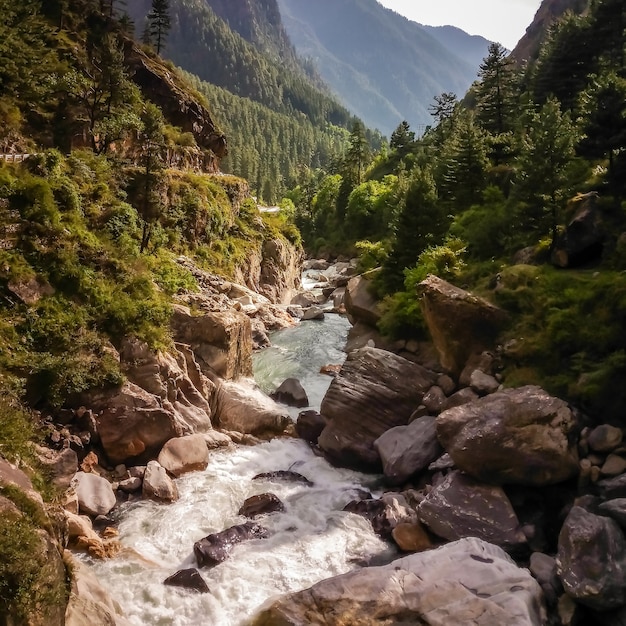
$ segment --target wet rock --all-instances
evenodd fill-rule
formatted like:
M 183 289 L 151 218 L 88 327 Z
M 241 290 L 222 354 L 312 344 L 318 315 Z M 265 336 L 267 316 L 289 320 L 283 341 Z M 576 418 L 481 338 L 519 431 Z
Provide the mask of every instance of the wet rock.
M 617 498 L 600 504 L 598 507 L 598 512 L 603 515 L 610 517 L 616 521 L 623 529 L 626 528 L 626 498 Z
M 401 426 L 390 429 L 374 441 L 374 445 L 379 454 L 382 461 L 384 474 L 389 484 L 400 485 L 413 476 L 424 470 L 442 454 L 442 449 L 436 434 L 435 417 L 425 416 L 413 421 L 407 426 Z
M 126 493 L 133 493 L 140 490 L 142 487 L 142 479 L 138 477 L 130 477 L 126 479 L 121 481 L 118 486 L 120 490 Z
M 480 396 L 491 394 L 498 390 L 500 383 L 493 377 L 479 370 L 475 370 L 471 375 L 470 380 L 470 387 Z
M 78 499 L 80 511 L 91 516 L 106 515 L 113 509 L 116 503 L 115 493 L 110 482 L 104 478 L 96 475 L 82 472 L 77 472 L 74 478 L 73 485 Z
M 156 461 L 150 461 L 147 466 L 143 481 L 142 494 L 144 498 L 162 502 L 173 502 L 179 498 L 178 490 L 175 484 L 167 474 L 166 470 Z
M 432 549 L 435 545 L 425 528 L 420 522 L 414 523 L 399 523 L 392 531 L 392 537 L 399 549 L 405 552 L 420 552 L 426 550 Z
M 562 482 L 577 475 L 579 470 L 576 436 L 578 425 L 576 417 L 565 401 L 551 396 L 537 386 L 529 386 L 516 389 L 506 389 L 467 404 L 443 412 L 437 418 L 437 434 L 441 443 L 459 468 L 476 478 L 488 483 L 503 484 L 522 484 L 538 486 Z
M 287 470 L 278 470 L 270 472 L 260 473 L 254 476 L 251 480 L 275 480 L 287 482 L 300 483 L 310 486 L 312 486 L 314 483 L 302 475 L 296 472 Z
M 299 437 L 312 444 L 316 444 L 319 437 L 326 425 L 326 421 L 321 414 L 314 410 L 308 410 L 299 413 L 296 423 L 296 431 Z
M 208 464 L 209 454 L 204 435 L 200 434 L 195 434 L 169 440 L 163 447 L 157 459 L 158 463 L 173 476 L 178 477 L 188 472 L 205 470 Z
M 311 306 L 305 310 L 301 321 L 322 320 L 326 317 L 323 309 L 319 307 L 315 306 Z
M 411 414 L 421 403 L 424 393 L 434 384 L 437 375 L 417 364 L 389 352 L 375 348 L 363 348 L 349 353 L 340 373 L 332 382 L 322 402 L 320 412 L 329 422 L 317 442 L 328 459 L 335 464 L 356 469 L 379 470 L 381 465 L 379 455 L 374 446 L 374 441 L 390 428 L 407 425 Z
M 391 539 L 393 530 L 399 524 L 414 524 L 418 522 L 417 514 L 408 504 L 406 500 L 402 495 L 394 493 L 387 493 L 378 499 L 368 499 L 352 500 L 342 510 L 360 515 L 369 520 L 375 533 L 387 540 Z
M 436 535 L 451 541 L 466 537 L 474 536 L 499 546 L 508 551 L 517 552 L 526 545 L 526 538 L 520 527 L 519 521 L 507 496 L 500 487 L 484 485 L 475 481 L 458 471 L 453 471 L 438 485 L 434 487 L 420 504 L 418 510 L 420 520 Z
M 309 405 L 309 400 L 305 390 L 298 379 L 294 378 L 288 378 L 282 382 L 279 386 L 270 396 L 271 398 L 280 403 L 295 407 L 304 407 Z
M 462 389 L 461 389 L 451 395 L 444 403 L 439 412 L 445 411 L 449 409 L 468 404 L 478 399 L 479 397 L 473 389 L 467 387 Z
M 246 540 L 267 538 L 270 534 L 264 527 L 252 522 L 248 522 L 244 524 L 234 526 L 218 533 L 211 534 L 196 542 L 193 547 L 193 550 L 199 567 L 212 567 L 226 560 L 235 545 Z
M 284 505 L 276 495 L 271 493 L 264 493 L 247 498 L 237 514 L 250 518 L 253 518 L 265 514 L 276 512 L 281 512 L 285 510 Z
M 180 587 L 201 593 L 209 593 L 210 589 L 196 568 L 189 568 L 178 571 L 164 580 L 163 584 L 170 586 Z
M 252 380 L 240 380 L 236 382 L 223 381 L 219 384 L 216 396 L 215 419 L 220 428 L 229 431 L 237 431 L 244 434 L 261 435 L 268 433 L 282 433 L 291 421 L 288 412 L 265 394 L 260 389 Z
M 443 390 L 439 387 L 435 385 L 427 391 L 422 400 L 423 404 L 431 415 L 437 415 L 442 411 L 447 399 L 447 398 Z
M 398 624 L 427 624 L 439 626 L 474 623 L 489 626 L 513 625 L 518 626 L 537 626 L 546 622 L 546 616 L 541 589 L 527 570 L 519 568 L 501 549 L 475 538 L 469 538 L 436 549 L 404 557 L 385 566 L 360 569 L 337 577 L 324 580 L 308 589 L 279 598 L 252 620 L 252 626 L 299 626 L 303 624 L 369 624 L 373 619 Z
M 318 304 L 322 304 L 326 301 L 326 297 L 321 294 L 317 294 L 312 291 L 305 291 L 298 294 L 291 300 L 290 304 L 303 307 L 304 309 L 308 309 L 308 308 Z
M 595 515 L 578 506 L 573 506 L 560 532 L 557 559 L 557 570 L 567 594 L 583 605 L 602 611 L 618 608 L 626 604 L 626 541 L 618 524 L 612 519 Z
M 542 588 L 549 604 L 554 605 L 562 591 L 562 586 L 558 577 L 556 561 L 554 557 L 538 552 L 534 552 L 530 558 L 529 569 Z

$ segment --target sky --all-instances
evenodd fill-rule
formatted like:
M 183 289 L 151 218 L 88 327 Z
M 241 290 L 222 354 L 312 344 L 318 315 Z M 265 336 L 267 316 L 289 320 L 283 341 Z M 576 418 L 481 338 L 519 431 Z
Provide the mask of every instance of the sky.
M 528 27 L 541 3 L 541 0 L 378 0 L 382 5 L 395 11 L 418 23 L 435 26 L 446 25 L 456 26 L 472 35 L 480 35 L 492 41 L 497 41 L 509 49 L 513 49 Z

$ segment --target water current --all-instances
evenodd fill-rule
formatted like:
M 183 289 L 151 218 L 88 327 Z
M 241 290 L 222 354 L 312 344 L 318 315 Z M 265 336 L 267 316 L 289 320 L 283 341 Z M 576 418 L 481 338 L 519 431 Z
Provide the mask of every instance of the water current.
M 127 619 L 132 625 L 169 626 L 242 626 L 265 602 L 278 595 L 307 588 L 322 579 L 349 571 L 371 558 L 387 551 L 388 547 L 373 532 L 369 521 L 341 510 L 355 496 L 359 488 L 373 486 L 376 478 L 351 471 L 335 469 L 311 451 L 307 443 L 294 439 L 275 439 L 253 447 L 237 446 L 231 449 L 212 452 L 208 468 L 176 479 L 181 499 L 168 505 L 145 501 L 128 502 L 118 509 L 120 540 L 124 547 L 122 554 L 112 560 L 92 561 L 85 556 L 102 584 L 120 604 Z M 341 350 L 350 324 L 339 315 L 327 314 L 325 320 L 301 322 L 298 326 L 275 333 L 272 337 L 273 346 L 255 356 L 255 379 L 264 390 L 272 391 L 287 377 L 298 377 L 307 391 L 312 408 L 318 408 L 331 379 L 319 373 L 320 365 L 342 362 L 345 356 Z M 246 542 L 235 547 L 229 559 L 215 568 L 199 570 L 210 589 L 210 594 L 201 594 L 163 585 L 163 580 L 179 569 L 196 566 L 192 548 L 194 542 L 207 535 L 247 521 L 237 513 L 245 498 L 265 492 L 275 493 L 285 505 L 285 511 L 264 516 L 255 520 L 270 530 L 270 538 Z M 257 474 L 274 470 L 293 470 L 313 481 L 314 485 L 251 479 Z

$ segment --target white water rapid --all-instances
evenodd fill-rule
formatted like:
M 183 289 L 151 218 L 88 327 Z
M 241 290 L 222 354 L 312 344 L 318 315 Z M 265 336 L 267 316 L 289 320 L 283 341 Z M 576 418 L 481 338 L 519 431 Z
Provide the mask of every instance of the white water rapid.
M 349 571 L 372 557 L 390 551 L 389 546 L 374 534 L 369 522 L 359 516 L 341 511 L 345 504 L 356 497 L 356 490 L 374 484 L 377 478 L 331 467 L 325 460 L 314 455 L 305 442 L 292 439 L 276 439 L 260 445 L 212 452 L 207 471 L 189 474 L 176 480 L 181 496 L 177 502 L 165 505 L 147 501 L 128 502 L 118 509 L 120 540 L 125 548 L 121 555 L 111 560 L 94 561 L 85 557 L 103 585 L 120 604 L 127 619 L 132 625 L 169 626 L 242 626 L 269 599 L 279 594 L 304 589 L 325 578 Z M 331 379 L 318 373 L 321 365 L 341 362 L 345 355 L 341 352 L 349 323 L 340 316 L 329 314 L 324 321 L 310 321 L 272 335 L 273 347 L 256 356 L 255 376 L 264 390 L 271 391 L 287 377 L 295 376 L 301 380 L 314 408 L 318 408 Z M 211 592 L 202 594 L 163 585 L 163 580 L 180 569 L 197 566 L 192 551 L 193 543 L 205 536 L 247 521 L 237 513 L 245 498 L 265 492 L 275 493 L 285 505 L 285 512 L 261 516 L 254 520 L 269 529 L 271 537 L 242 543 L 235 547 L 228 559 L 217 567 L 199 569 Z M 315 485 L 251 479 L 254 475 L 275 470 L 294 470 L 312 481 Z

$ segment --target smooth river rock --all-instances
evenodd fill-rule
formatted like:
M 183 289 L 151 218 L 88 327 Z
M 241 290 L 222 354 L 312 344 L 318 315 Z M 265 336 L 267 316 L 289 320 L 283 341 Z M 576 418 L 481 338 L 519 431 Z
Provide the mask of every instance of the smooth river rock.
M 176 485 L 168 475 L 165 469 L 156 461 L 150 461 L 147 465 L 143 481 L 142 494 L 144 498 L 162 502 L 172 502 L 178 499 L 179 495 Z
M 481 481 L 496 484 L 519 484 L 533 486 L 541 486 L 562 482 L 577 475 L 579 471 L 577 440 L 578 425 L 576 417 L 566 402 L 550 395 L 537 386 L 528 386 L 515 389 L 506 389 L 466 404 L 442 412 L 437 418 L 437 434 L 441 443 L 459 468 Z
M 114 507 L 116 503 L 116 498 L 111 483 L 107 480 L 95 474 L 78 472 L 73 479 L 73 485 L 75 489 L 79 504 L 79 508 L 81 512 L 94 517 L 108 514 Z
M 389 352 L 375 348 L 366 347 L 350 352 L 340 372 L 333 380 L 322 402 L 320 412 L 329 422 L 318 439 L 318 444 L 329 460 L 337 465 L 357 469 L 380 470 L 381 464 L 380 457 L 373 442 L 391 428 L 407 425 L 411 414 L 421 403 L 423 395 L 436 381 L 437 375 L 421 366 Z
M 178 477 L 188 472 L 195 471 L 201 471 L 207 468 L 209 457 L 209 451 L 203 434 L 195 434 L 169 440 L 163 447 L 157 459 L 158 463 L 168 471 L 172 476 Z
M 475 538 L 468 538 L 428 551 L 404 557 L 385 566 L 366 568 L 320 582 L 310 588 L 276 600 L 252 621 L 252 626 L 322 626 L 385 624 L 407 624 L 437 626 L 467 625 L 486 626 L 542 626 L 547 621 L 541 588 L 526 569 L 519 568 L 502 549 Z

